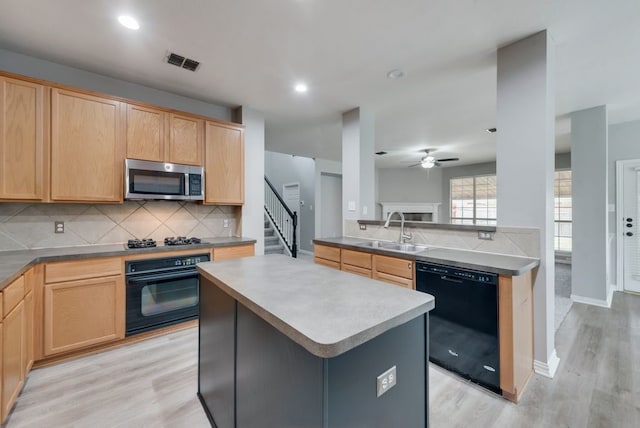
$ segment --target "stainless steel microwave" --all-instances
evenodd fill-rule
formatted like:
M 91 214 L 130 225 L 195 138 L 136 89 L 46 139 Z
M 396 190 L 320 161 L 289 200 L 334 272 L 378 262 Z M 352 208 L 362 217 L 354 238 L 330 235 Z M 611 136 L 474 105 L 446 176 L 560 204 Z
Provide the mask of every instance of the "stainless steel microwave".
M 204 200 L 204 168 L 197 166 L 147 161 L 131 159 L 125 159 L 125 199 L 155 199 L 178 200 Z

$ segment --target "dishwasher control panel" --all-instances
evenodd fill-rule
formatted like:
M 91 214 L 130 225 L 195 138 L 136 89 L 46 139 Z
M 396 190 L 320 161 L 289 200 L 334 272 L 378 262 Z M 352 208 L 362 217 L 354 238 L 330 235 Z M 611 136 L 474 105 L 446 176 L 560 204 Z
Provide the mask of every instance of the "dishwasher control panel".
M 497 284 L 497 276 L 496 274 L 456 268 L 454 267 L 439 265 L 423 263 L 418 262 L 415 269 L 419 272 L 425 272 L 437 274 L 450 278 L 456 278 L 476 282 L 491 284 Z

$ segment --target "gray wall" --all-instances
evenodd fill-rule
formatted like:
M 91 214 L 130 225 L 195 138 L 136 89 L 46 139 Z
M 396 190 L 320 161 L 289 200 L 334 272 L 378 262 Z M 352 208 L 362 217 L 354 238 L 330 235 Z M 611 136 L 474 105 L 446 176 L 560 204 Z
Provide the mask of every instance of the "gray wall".
M 572 127 L 572 153 L 574 164 L 572 171 L 572 203 L 573 209 L 572 224 L 572 297 L 591 299 L 603 302 L 607 300 L 607 238 L 608 234 L 607 219 L 607 110 L 605 105 L 571 113 Z
M 615 162 L 619 160 L 640 159 L 640 120 L 637 120 L 613 125 L 609 126 L 608 168 L 608 179 L 609 183 L 608 192 L 608 200 L 609 204 L 616 204 L 616 167 Z M 610 231 L 615 231 L 615 219 L 610 223 Z
M 301 250 L 313 251 L 313 247 L 311 242 L 315 236 L 315 221 L 314 214 L 315 210 L 314 206 L 315 198 L 315 164 L 314 159 L 273 152 L 265 151 L 265 174 L 282 197 L 282 190 L 283 184 L 296 182 L 300 183 L 300 202 L 304 201 L 304 205 L 298 209 L 300 230 L 299 246 Z
M 52 82 L 67 85 L 151 104 L 215 118 L 230 121 L 233 113 L 230 108 L 186 97 L 94 73 L 2 49 L 0 49 L 0 70 L 6 71 Z
M 413 168 L 381 168 L 376 170 L 378 186 L 377 189 L 377 202 L 440 202 L 443 200 L 442 189 L 442 184 L 443 168 L 433 168 L 428 170 L 418 167 Z M 377 204 L 376 211 L 376 218 L 381 219 L 381 207 Z

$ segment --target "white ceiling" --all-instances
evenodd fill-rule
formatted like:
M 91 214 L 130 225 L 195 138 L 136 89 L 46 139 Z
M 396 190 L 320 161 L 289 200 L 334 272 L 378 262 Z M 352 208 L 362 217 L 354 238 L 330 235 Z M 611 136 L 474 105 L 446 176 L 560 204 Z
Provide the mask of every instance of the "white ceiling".
M 419 149 L 433 148 L 435 157 L 461 157 L 457 165 L 495 160 L 495 136 L 483 130 L 495 125 L 496 49 L 546 28 L 556 41 L 556 103 L 560 151 L 569 151 L 567 113 L 607 103 L 611 124 L 640 118 L 640 2 L 636 0 L 313 0 L 55 0 L 2 0 L 0 7 L 0 47 L 203 100 L 229 106 L 246 105 L 265 112 L 267 150 L 337 160 L 341 157 L 341 113 L 358 106 L 374 111 L 376 119 L 376 149 L 390 151 L 390 155 L 377 158 L 377 166 L 400 166 L 420 159 Z M 195 74 L 162 62 L 168 50 L 201 61 L 201 67 Z M 130 13 L 140 21 L 140 31 L 129 31 L 117 23 L 117 15 Z M 398 81 L 386 78 L 387 71 L 400 67 L 407 75 Z M 300 79 L 308 83 L 309 91 L 303 95 L 293 92 L 293 84 Z

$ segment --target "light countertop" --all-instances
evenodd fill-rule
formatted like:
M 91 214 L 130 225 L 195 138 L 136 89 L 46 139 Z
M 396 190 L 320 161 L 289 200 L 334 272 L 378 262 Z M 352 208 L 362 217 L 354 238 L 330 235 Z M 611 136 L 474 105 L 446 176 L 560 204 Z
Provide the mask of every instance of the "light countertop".
M 519 276 L 540 265 L 540 260 L 536 258 L 514 256 L 476 251 L 436 247 L 428 246 L 427 250 L 416 253 L 405 253 L 377 248 L 365 248 L 357 244 L 370 240 L 363 238 L 340 237 L 336 238 L 330 238 L 314 239 L 315 243 L 368 252 L 414 260 L 416 261 L 433 263 L 461 268 L 512 276 Z
M 337 356 L 425 313 L 434 308 L 434 298 L 428 294 L 407 289 L 281 255 L 268 255 L 197 264 L 200 274 L 285 335 L 318 357 L 329 358 Z

